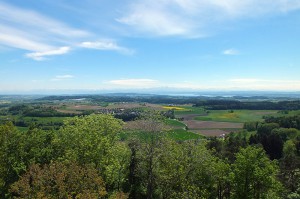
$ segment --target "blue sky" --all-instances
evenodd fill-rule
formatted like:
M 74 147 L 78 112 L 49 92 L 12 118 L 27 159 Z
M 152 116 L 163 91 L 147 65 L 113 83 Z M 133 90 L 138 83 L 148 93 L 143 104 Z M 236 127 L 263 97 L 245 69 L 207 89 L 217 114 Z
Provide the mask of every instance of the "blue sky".
M 300 1 L 292 0 L 158 0 L 119 0 L 115 1 L 105 0 L 68 1 L 38 0 L 0 0 L 0 93 L 36 92 L 41 90 L 57 92 L 86 90 L 95 91 L 110 91 L 160 89 L 176 89 L 190 91 L 226 91 L 237 90 L 300 91 Z

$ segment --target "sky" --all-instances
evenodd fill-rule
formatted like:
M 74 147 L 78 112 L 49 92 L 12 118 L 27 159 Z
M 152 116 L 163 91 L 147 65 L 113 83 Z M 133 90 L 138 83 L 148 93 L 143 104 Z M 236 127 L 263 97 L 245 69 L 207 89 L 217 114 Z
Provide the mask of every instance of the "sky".
M 0 0 L 0 93 L 13 93 L 57 92 L 104 91 L 165 90 L 200 91 L 300 91 L 300 0 L 140 0 L 62 0 L 58 1 L 48 0 Z

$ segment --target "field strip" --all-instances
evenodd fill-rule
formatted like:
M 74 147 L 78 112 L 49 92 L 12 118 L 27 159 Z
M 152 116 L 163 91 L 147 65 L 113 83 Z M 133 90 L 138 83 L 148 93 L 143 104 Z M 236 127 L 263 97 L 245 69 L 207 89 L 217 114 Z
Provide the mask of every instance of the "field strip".
M 188 127 L 190 129 L 224 129 L 224 128 L 229 129 L 239 129 L 243 128 L 243 123 L 224 122 L 223 122 L 205 121 L 187 120 L 189 121 L 183 121 Z

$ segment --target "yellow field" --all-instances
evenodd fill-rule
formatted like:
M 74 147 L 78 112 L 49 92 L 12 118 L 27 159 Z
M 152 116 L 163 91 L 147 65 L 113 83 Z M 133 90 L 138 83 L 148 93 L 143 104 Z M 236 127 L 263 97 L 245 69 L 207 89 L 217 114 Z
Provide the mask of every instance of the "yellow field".
M 180 107 L 172 106 L 163 106 L 162 108 L 170 110 L 173 109 L 179 111 L 184 111 L 188 110 L 188 109 Z
M 220 118 L 230 119 L 239 118 L 238 114 L 236 113 L 225 113 L 221 115 L 220 114 Z

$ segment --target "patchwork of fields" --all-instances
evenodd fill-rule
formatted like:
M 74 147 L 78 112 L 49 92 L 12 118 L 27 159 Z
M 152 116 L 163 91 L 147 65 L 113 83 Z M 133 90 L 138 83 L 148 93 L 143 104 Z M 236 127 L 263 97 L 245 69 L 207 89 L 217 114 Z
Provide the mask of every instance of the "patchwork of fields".
M 284 114 L 283 112 L 279 112 L 275 110 L 206 110 L 201 107 L 195 107 L 190 104 L 183 105 L 144 103 L 121 102 L 117 103 L 105 103 L 101 104 L 97 103 L 92 103 L 88 101 L 71 101 L 67 102 L 61 102 L 49 106 L 60 113 L 63 113 L 77 115 L 95 113 L 108 113 L 113 114 L 117 111 L 136 110 L 134 109 L 143 110 L 153 110 L 158 112 L 165 111 L 173 111 L 174 115 L 176 119 L 169 119 L 165 121 L 165 129 L 168 130 L 173 137 L 182 140 L 201 135 L 208 136 L 218 136 L 232 132 L 237 132 L 242 130 L 245 122 L 263 121 L 263 116 L 280 116 Z M 17 127 L 21 130 L 25 131 L 29 128 L 21 125 L 32 123 L 33 122 L 42 125 L 43 127 L 51 129 L 54 125 L 58 128 L 68 116 L 50 117 L 31 117 L 23 116 L 16 114 L 18 115 L 0 116 L 1 120 L 21 121 L 24 123 Z M 134 129 L 133 123 L 127 122 L 124 129 Z M 288 115 L 299 114 L 297 111 L 290 111 Z
M 219 136 L 233 132 L 242 131 L 244 122 L 263 121 L 263 116 L 270 115 L 279 115 L 278 111 L 271 110 L 273 111 L 257 110 L 222 110 L 204 111 L 203 109 L 192 107 L 187 107 L 185 106 L 183 111 L 180 110 L 175 112 L 177 118 L 180 118 L 190 131 L 196 133 L 207 136 Z

